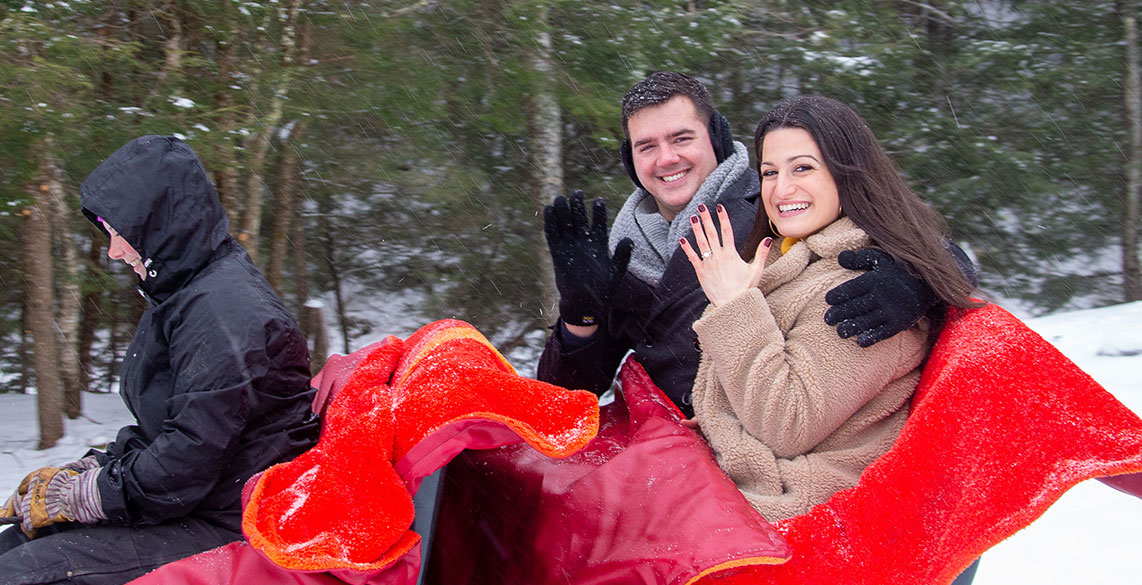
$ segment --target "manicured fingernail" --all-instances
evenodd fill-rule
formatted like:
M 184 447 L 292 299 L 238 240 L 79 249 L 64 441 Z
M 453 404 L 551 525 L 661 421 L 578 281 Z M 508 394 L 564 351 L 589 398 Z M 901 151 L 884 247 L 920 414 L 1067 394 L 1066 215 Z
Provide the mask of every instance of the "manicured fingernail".
M 772 241 L 773 241 L 771 237 L 767 237 L 763 239 L 762 245 L 767 248 L 771 247 Z
M 690 218 L 691 223 L 697 224 L 699 221 L 699 217 L 696 215 L 695 215 Z
M 684 238 L 680 238 L 679 242 L 681 243 L 679 244 L 684 246 L 687 245 L 687 240 Z
M 707 209 L 705 205 L 704 204 L 700 204 L 697 209 L 698 209 L 699 212 L 707 212 Z
M 724 212 L 725 210 L 723 205 L 719 203 L 720 204 L 717 204 L 716 208 L 719 213 Z

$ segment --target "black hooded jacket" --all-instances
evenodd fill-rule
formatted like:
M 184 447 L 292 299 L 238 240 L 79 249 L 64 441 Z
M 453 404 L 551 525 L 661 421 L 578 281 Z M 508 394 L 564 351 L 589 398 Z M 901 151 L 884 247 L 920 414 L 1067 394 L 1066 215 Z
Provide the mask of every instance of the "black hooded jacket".
M 120 430 L 116 440 L 97 456 L 103 466 L 98 485 L 104 512 L 112 522 L 146 526 L 190 514 L 236 531 L 240 529 L 240 495 L 245 480 L 270 465 L 294 457 L 315 443 L 318 423 L 310 418 L 309 358 L 306 343 L 290 313 L 245 252 L 229 235 L 227 218 L 198 158 L 184 142 L 172 136 L 147 136 L 133 140 L 105 160 L 82 184 L 81 203 L 85 215 L 102 229 L 96 218 L 102 218 L 140 254 L 149 274 L 138 286 L 151 305 L 142 316 L 123 361 L 120 393 L 137 422 Z

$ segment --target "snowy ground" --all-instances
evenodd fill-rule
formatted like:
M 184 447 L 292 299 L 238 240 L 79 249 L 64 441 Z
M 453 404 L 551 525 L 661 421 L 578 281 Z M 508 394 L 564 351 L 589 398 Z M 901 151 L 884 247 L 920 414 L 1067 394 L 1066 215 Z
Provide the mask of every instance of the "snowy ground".
M 975 582 L 979 585 L 1052 584 L 1116 585 L 1142 582 L 1142 501 L 1091 480 L 1072 489 L 1032 525 L 984 554 Z M 1142 411 L 1142 302 L 1031 319 L 1028 323 L 1137 413 Z M 26 473 L 38 467 L 70 461 L 82 455 L 90 446 L 99 446 L 113 439 L 118 427 L 131 421 L 117 394 L 85 394 L 84 418 L 66 422 L 67 434 L 57 447 L 43 451 L 35 451 L 37 432 L 33 396 L 0 394 L 0 491 L 8 493 Z

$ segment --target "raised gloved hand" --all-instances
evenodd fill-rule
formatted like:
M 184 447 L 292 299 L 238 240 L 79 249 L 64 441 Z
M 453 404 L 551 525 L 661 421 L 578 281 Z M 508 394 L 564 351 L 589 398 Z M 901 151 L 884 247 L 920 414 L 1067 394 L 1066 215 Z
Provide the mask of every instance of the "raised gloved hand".
M 96 468 L 81 472 L 71 469 L 45 467 L 33 473 L 21 500 L 19 514 L 22 518 L 21 528 L 29 538 L 34 538 L 36 530 L 58 522 L 70 522 L 93 523 L 107 518 L 102 509 L 101 500 L 96 482 L 100 469 Z
M 544 225 L 546 238 L 552 258 L 556 282 L 560 295 L 560 314 L 566 324 L 582 326 L 596 325 L 608 306 L 612 294 L 626 271 L 634 243 L 627 237 L 619 242 L 612 257 L 608 247 L 608 230 L 605 204 L 601 198 L 595 199 L 592 206 L 592 223 L 588 225 L 582 190 L 575 190 L 566 198 L 561 196 L 544 209 Z
M 844 339 L 856 335 L 860 347 L 867 347 L 907 329 L 919 321 L 936 301 L 936 296 L 926 283 L 896 263 L 892 256 L 880 249 L 865 248 L 857 251 L 843 251 L 838 257 L 838 262 L 842 267 L 852 270 L 864 270 L 868 272 L 839 285 L 826 294 L 826 302 L 832 306 L 825 315 L 826 324 L 837 327 L 838 335 Z

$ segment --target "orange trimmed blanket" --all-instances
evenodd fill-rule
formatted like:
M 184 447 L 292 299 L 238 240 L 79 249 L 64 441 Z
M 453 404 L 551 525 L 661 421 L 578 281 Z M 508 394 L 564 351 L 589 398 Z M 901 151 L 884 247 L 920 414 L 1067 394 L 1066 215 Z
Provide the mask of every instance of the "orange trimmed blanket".
M 622 395 L 598 415 L 593 397 L 520 378 L 478 334 L 462 323 L 433 324 L 404 342 L 391 337 L 345 370 L 352 372 L 344 386 L 324 380 L 332 395 L 321 444 L 295 461 L 271 469 L 247 485 L 246 532 L 254 547 L 239 542 L 164 567 L 133 583 L 183 583 L 412 584 L 420 567 L 408 498 L 419 480 L 467 448 L 449 468 L 429 576 L 437 583 L 589 584 L 620 581 L 672 583 L 881 584 L 948 583 L 982 552 L 1035 520 L 1072 485 L 1089 478 L 1142 472 L 1142 421 L 1043 339 L 1001 308 L 991 306 L 953 314 L 931 354 L 906 427 L 893 448 L 864 472 L 859 483 L 804 515 L 767 526 L 719 471 L 700 436 L 679 424 L 680 417 L 637 364 L 629 359 L 621 375 Z

